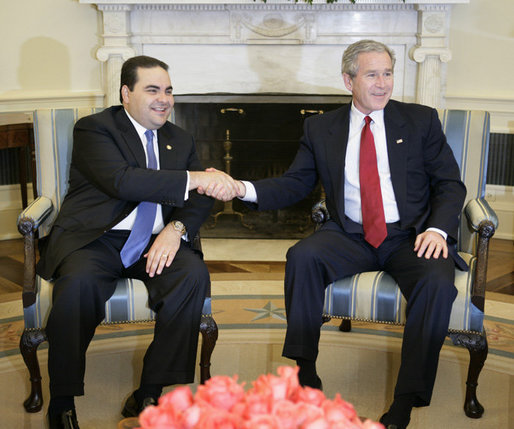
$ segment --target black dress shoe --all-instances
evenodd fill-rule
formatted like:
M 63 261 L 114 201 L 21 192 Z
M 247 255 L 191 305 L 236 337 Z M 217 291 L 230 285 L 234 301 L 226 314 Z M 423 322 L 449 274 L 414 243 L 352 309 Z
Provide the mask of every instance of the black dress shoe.
M 144 398 L 140 405 L 135 398 L 133 393 L 127 400 L 122 411 L 122 415 L 126 418 L 131 417 L 136 417 L 148 406 L 153 405 L 157 405 L 157 401 L 156 398 L 150 397 Z
M 385 423 L 387 422 L 387 418 L 388 416 L 386 412 L 385 414 L 383 414 L 379 421 L 379 422 L 383 424 L 386 429 L 406 429 L 407 427 L 407 425 L 401 425 L 393 423 Z
M 74 409 L 68 410 L 58 414 L 48 414 L 49 429 L 80 429 L 78 423 L 76 413 Z

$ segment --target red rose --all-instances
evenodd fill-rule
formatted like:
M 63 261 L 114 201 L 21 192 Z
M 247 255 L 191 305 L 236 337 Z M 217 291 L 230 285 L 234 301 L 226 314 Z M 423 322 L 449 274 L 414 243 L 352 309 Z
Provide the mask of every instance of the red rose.
M 203 402 L 220 409 L 231 410 L 233 406 L 244 398 L 244 390 L 242 385 L 237 384 L 237 376 L 232 377 L 224 376 L 216 376 L 207 381 L 204 385 L 199 386 L 194 397 L 195 401 L 200 404 Z
M 203 412 L 197 425 L 196 428 L 207 429 L 240 429 L 243 423 L 240 417 L 223 409 L 211 408 L 207 412 Z
M 252 417 L 249 421 L 245 421 L 243 425 L 242 429 L 284 429 L 279 423 L 274 416 L 268 415 L 260 415 Z
M 179 411 L 183 411 L 189 408 L 193 403 L 193 396 L 191 391 L 188 386 L 181 386 L 174 389 L 174 390 L 159 398 L 158 404 L 167 410 L 168 407 L 172 407 Z
M 326 400 L 324 393 L 320 390 L 309 387 L 305 387 L 302 389 L 297 389 L 295 397 L 295 402 L 303 402 L 307 403 L 312 404 L 318 407 Z

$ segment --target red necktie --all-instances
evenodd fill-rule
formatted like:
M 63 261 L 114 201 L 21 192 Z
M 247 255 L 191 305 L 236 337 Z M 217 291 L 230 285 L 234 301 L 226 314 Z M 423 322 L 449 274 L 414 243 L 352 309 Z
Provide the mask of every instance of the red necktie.
M 383 206 L 381 190 L 377 164 L 377 160 L 373 134 L 370 127 L 371 118 L 366 116 L 364 126 L 361 135 L 359 172 L 360 184 L 362 219 L 365 240 L 377 249 L 387 236 L 387 231 Z

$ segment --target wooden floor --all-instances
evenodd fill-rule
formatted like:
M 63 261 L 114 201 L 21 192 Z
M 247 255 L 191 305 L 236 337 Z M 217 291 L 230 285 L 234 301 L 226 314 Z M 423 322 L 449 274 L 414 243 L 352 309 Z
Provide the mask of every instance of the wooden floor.
M 486 291 L 500 293 L 514 296 L 514 242 L 509 240 L 492 239 L 490 245 L 489 262 Z M 0 241 L 0 302 L 5 302 L 20 299 L 23 280 L 23 243 L 21 239 Z M 219 261 L 208 261 L 207 264 L 212 274 L 229 273 L 276 273 L 283 272 L 284 262 L 241 262 Z

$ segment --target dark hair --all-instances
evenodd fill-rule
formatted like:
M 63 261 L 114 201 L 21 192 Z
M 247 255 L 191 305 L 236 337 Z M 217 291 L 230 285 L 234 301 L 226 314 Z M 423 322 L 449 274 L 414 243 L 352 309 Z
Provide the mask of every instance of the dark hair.
M 168 71 L 168 65 L 165 63 L 155 58 L 147 56 L 142 55 L 133 57 L 127 60 L 123 63 L 121 71 L 120 84 L 120 102 L 123 103 L 123 100 L 121 91 L 123 86 L 126 85 L 130 91 L 133 91 L 134 87 L 138 80 L 138 68 L 149 68 L 160 67 L 166 71 Z

